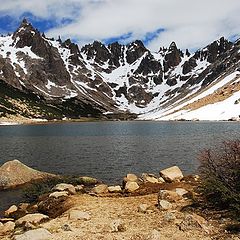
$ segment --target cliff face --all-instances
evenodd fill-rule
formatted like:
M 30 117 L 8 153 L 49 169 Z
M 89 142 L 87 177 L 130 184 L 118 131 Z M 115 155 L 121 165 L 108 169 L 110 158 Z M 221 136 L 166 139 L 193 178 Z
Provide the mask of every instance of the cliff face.
M 81 113 L 73 111 L 68 115 L 74 117 L 79 115 L 100 114 L 106 112 L 122 113 L 127 112 L 146 115 L 150 117 L 149 113 L 158 113 L 158 118 L 161 118 L 161 110 L 171 108 L 187 97 L 197 95 L 208 89 L 210 85 L 215 83 L 227 76 L 237 72 L 240 66 L 239 42 L 232 43 L 222 38 L 191 54 L 188 50 L 184 52 L 178 49 L 176 43 L 172 42 L 168 49 L 160 48 L 159 52 L 152 52 L 147 49 L 142 42 L 138 40 L 127 45 L 116 43 L 105 45 L 96 41 L 80 48 L 69 39 L 63 42 L 59 39 L 55 41 L 42 34 L 24 19 L 19 28 L 11 36 L 0 37 L 0 80 L 24 94 L 29 92 L 39 98 L 55 107 L 71 102 L 72 107 L 78 109 Z M 2 101 L 0 107 L 4 115 L 6 104 Z M 64 115 L 64 107 L 59 116 Z M 9 95 L 5 100 L 14 97 Z M 37 117 L 44 117 L 43 113 Z

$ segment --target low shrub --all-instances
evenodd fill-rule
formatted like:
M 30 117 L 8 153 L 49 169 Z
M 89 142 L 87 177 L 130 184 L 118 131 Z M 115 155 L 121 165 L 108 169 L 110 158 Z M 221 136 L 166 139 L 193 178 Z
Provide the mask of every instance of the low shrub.
M 199 168 L 202 181 L 201 189 L 204 196 L 209 203 L 213 206 L 221 209 L 225 209 L 234 210 L 235 213 L 240 214 L 240 140 L 233 140 L 231 141 L 225 141 L 219 146 L 212 149 L 206 149 L 202 151 L 199 157 L 200 163 L 200 168 Z

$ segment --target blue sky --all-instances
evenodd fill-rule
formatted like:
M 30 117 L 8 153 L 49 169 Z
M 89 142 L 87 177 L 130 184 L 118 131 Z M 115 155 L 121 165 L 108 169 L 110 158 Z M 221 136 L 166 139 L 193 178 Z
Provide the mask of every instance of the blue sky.
M 66 1 L 60 0 L 11 0 L 0 3 L 0 31 L 4 34 L 12 32 L 17 28 L 24 16 L 38 29 L 50 37 L 58 37 L 59 34 L 63 39 L 70 38 L 82 45 L 97 40 L 106 43 L 110 43 L 116 41 L 123 43 L 128 43 L 137 39 L 142 40 L 146 46 L 152 50 L 156 51 L 162 46 L 167 47 L 174 40 L 180 48 L 197 49 L 223 36 L 229 39 L 234 40 L 240 37 L 240 0 L 204 0 L 200 1 L 192 0 L 70 0 Z

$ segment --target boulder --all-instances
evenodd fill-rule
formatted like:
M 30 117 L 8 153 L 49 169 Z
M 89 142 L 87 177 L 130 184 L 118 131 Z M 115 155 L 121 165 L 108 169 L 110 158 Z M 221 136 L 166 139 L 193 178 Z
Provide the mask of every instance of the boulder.
M 139 186 L 136 182 L 132 182 L 131 181 L 127 182 L 125 186 L 125 190 L 128 192 L 133 192 L 137 190 L 138 188 L 139 190 Z
M 39 228 L 39 229 L 30 230 L 20 235 L 18 235 L 14 236 L 14 240 L 47 240 L 51 239 L 52 235 L 49 231 L 43 228 Z
M 36 180 L 51 178 L 55 177 L 57 176 L 49 173 L 47 173 L 38 171 L 27 166 L 22 163 L 18 160 L 14 160 L 4 163 L 0 168 L 0 189 L 5 189 L 18 186 L 18 185 L 22 185 L 29 182 Z
M 30 223 L 36 225 L 41 223 L 49 219 L 50 218 L 46 215 L 38 213 L 34 213 L 36 214 L 28 214 L 21 218 L 20 218 L 15 222 L 17 226 L 20 226 L 26 224 L 26 223 Z
M 142 176 L 143 182 L 148 183 L 146 182 L 153 183 L 159 183 L 159 180 L 155 175 L 151 174 L 143 173 Z
M 134 174 L 129 173 L 129 175 L 128 173 L 126 177 L 124 177 L 124 182 L 137 182 L 138 181 L 138 177 Z
M 101 185 L 98 185 L 91 190 L 93 193 L 100 194 L 108 193 L 108 186 L 104 184 L 99 184 Z
M 60 197 L 64 197 L 62 196 L 67 197 L 69 193 L 67 192 L 69 191 L 61 191 L 59 192 L 54 192 L 50 194 L 49 193 L 49 197 L 59 198 Z
M 85 212 L 75 209 L 71 210 L 70 210 L 68 215 L 68 219 L 71 220 L 83 220 L 87 221 L 91 219 L 91 217 L 89 213 L 87 212 Z
M 159 209 L 163 210 L 167 210 L 172 209 L 172 204 L 166 200 L 160 200 L 158 203 L 158 205 Z
M 174 191 L 164 190 L 160 190 L 158 194 L 158 201 L 162 200 L 166 200 L 170 202 L 176 202 L 180 200 L 182 200 L 182 196 L 181 196 L 175 192 Z
M 160 171 L 160 175 L 165 181 L 170 182 L 180 181 L 183 177 L 182 171 L 177 166 L 173 166 L 173 167 L 168 168 Z
M 76 192 L 75 188 L 72 184 L 60 183 L 61 184 L 57 184 L 53 189 L 53 190 L 58 191 L 66 191 L 73 195 L 77 193 Z
M 118 186 L 110 186 L 108 187 L 108 191 L 111 193 L 118 193 L 122 192 L 121 186 L 117 185 Z
M 18 207 L 15 205 L 10 206 L 4 213 L 4 216 L 7 217 L 11 216 L 11 214 L 12 214 L 18 210 Z

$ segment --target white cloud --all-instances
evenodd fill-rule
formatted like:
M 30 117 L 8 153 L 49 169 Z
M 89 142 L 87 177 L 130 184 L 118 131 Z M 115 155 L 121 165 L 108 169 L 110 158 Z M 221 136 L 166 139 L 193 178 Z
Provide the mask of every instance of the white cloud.
M 199 48 L 221 36 L 229 37 L 240 33 L 240 0 L 203 0 L 199 1 L 195 0 L 71 0 L 67 1 L 59 0 L 44 0 L 40 1 L 32 0 L 16 0 L 14 1 L 4 1 L 0 6 L 0 13 L 9 13 L 17 16 L 26 11 L 38 17 L 59 20 L 62 18 L 68 18 L 72 19 L 72 23 L 49 30 L 48 34 L 54 36 L 62 35 L 63 38 L 72 37 L 76 39 L 81 43 L 91 41 L 94 39 L 99 40 L 115 37 L 132 32 L 129 41 L 144 37 L 149 32 L 153 32 L 160 28 L 166 29 L 148 43 L 148 47 L 153 50 L 157 50 L 161 46 L 168 46 L 172 40 L 176 41 L 180 48 Z

